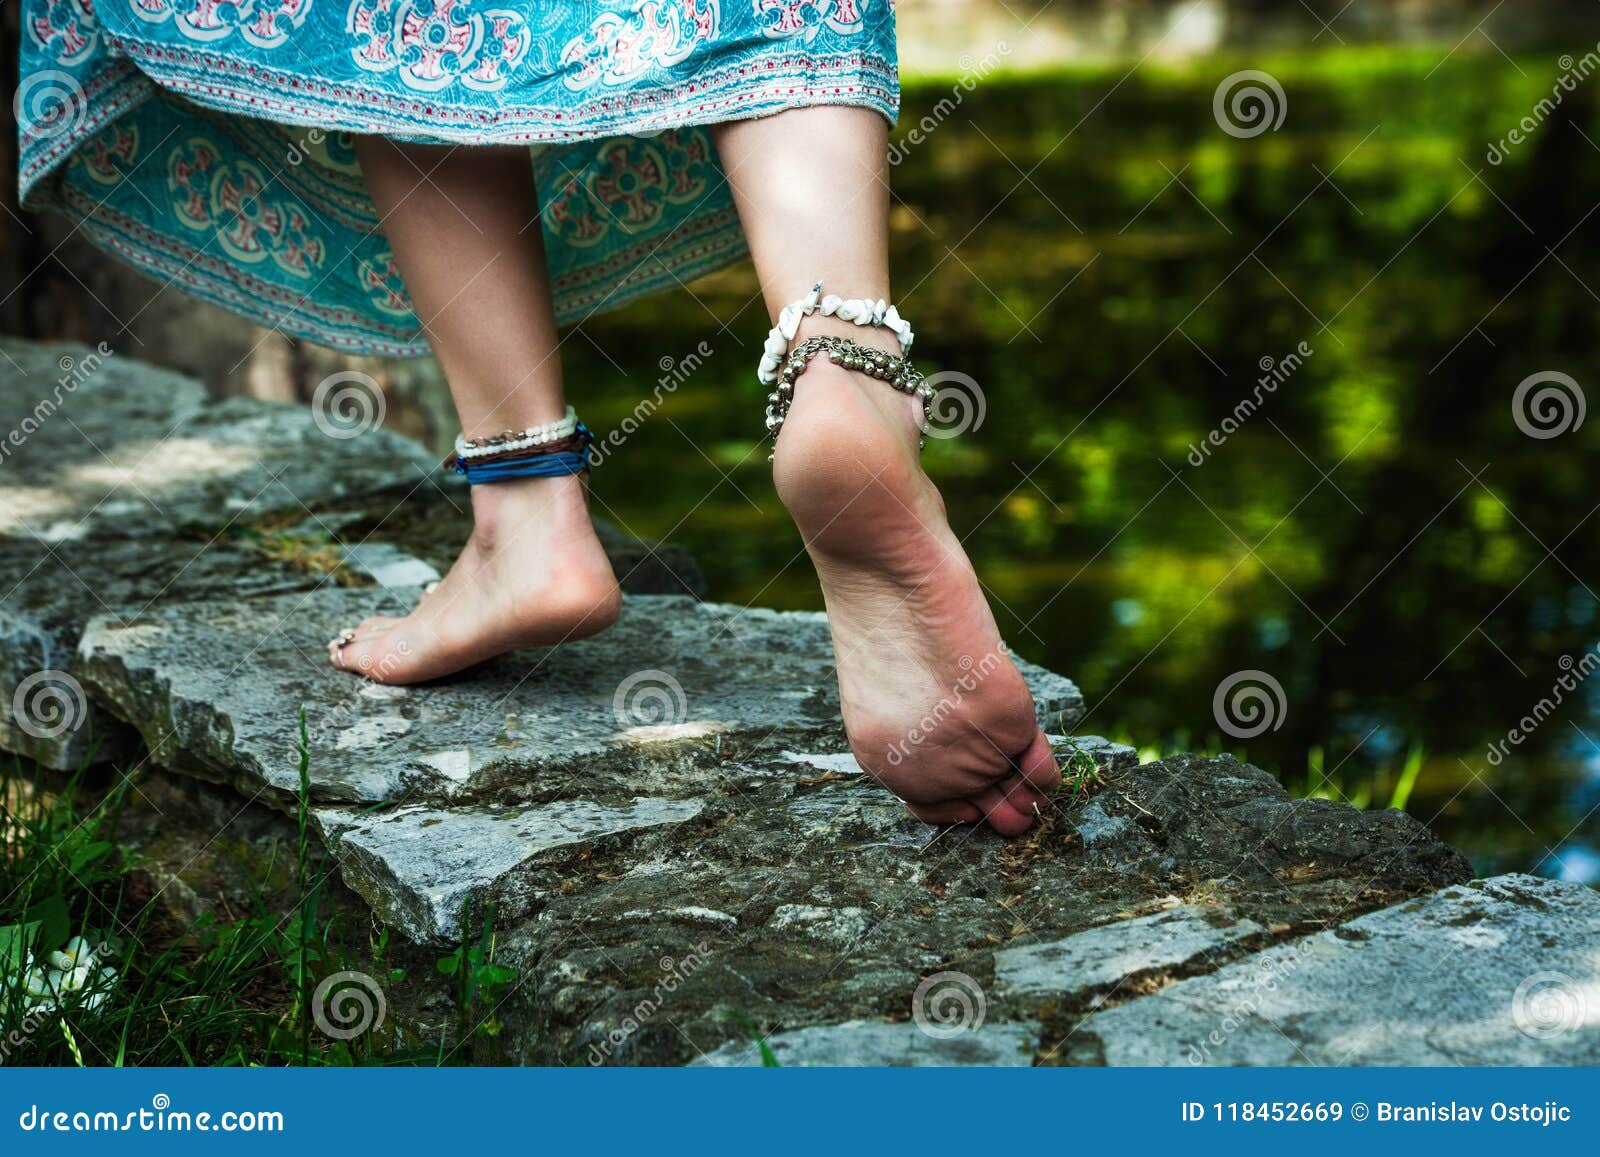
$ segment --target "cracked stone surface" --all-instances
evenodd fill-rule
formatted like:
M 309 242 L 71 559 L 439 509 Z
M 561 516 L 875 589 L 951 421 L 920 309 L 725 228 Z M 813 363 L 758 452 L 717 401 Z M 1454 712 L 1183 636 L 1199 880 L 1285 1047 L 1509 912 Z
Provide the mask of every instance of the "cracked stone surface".
M 535 903 L 537 893 L 519 889 L 536 861 L 553 868 L 552 855 L 564 851 L 590 853 L 606 839 L 694 818 L 701 810 L 701 801 L 637 798 L 622 806 L 607 806 L 579 799 L 524 807 L 489 807 L 446 809 L 412 806 L 370 816 L 329 811 L 319 813 L 318 822 L 330 836 L 344 881 L 370 904 L 380 917 L 416 942 L 461 940 L 463 915 L 486 900 L 495 901 L 503 918 L 521 915 Z
M 961 973 L 988 1026 L 1014 1026 L 1031 1039 L 1029 1060 L 1060 1064 L 1076 1024 L 1110 1001 L 1134 1000 L 1176 976 L 1226 965 L 1272 943 L 1312 934 L 1342 920 L 1471 877 L 1467 863 L 1409 817 L 1290 798 L 1271 776 L 1230 758 L 1177 757 L 1138 767 L 1122 762 L 1115 746 L 1072 739 L 1105 757 L 1075 803 L 1064 789 L 1060 807 L 1030 836 L 1009 843 L 980 828 L 927 828 L 844 762 L 840 748 L 773 747 L 769 757 L 732 756 L 702 769 L 700 814 L 587 861 L 499 937 L 502 959 L 525 978 L 502 1012 L 512 1032 L 512 1059 L 528 1063 L 684 1064 L 712 1054 L 718 1063 L 751 1064 L 751 1030 L 784 1041 L 798 1063 L 841 1063 L 849 1056 L 896 1064 L 937 1057 L 911 1021 L 917 986 L 943 972 Z M 1078 832 L 1089 809 L 1129 825 L 1119 871 L 1109 871 Z
M 140 615 L 100 615 L 85 628 L 78 654 L 83 680 L 123 718 L 132 722 L 161 761 L 290 807 L 297 790 L 299 712 L 306 709 L 313 797 L 324 802 L 375 803 L 403 798 L 442 801 L 495 795 L 536 800 L 565 796 L 575 780 L 629 793 L 651 782 L 672 784 L 692 753 L 775 748 L 839 738 L 841 723 L 825 616 L 702 603 L 684 596 L 629 596 L 617 626 L 592 639 L 504 656 L 449 681 L 417 687 L 384 687 L 334 669 L 326 662 L 322 644 L 346 625 L 412 605 L 419 591 L 326 587 L 282 596 L 155 607 Z M 1069 679 L 1023 664 L 1043 720 L 1076 719 L 1082 698 Z
M 1006 949 L 995 954 L 995 976 L 1001 991 L 1019 994 L 1059 994 L 1077 996 L 1096 990 L 1107 989 L 1130 977 L 1187 966 L 1233 944 L 1266 935 L 1266 929 L 1252 920 L 1236 918 L 1224 911 L 1182 904 L 1168 910 L 1107 924 L 1058 940 Z
M 1584 886 L 1513 874 L 1455 887 L 1349 921 L 1331 930 L 1274 947 L 1207 975 L 1180 981 L 1148 997 L 1093 1015 L 1079 1029 L 1081 1060 L 1116 1065 L 1592 1065 L 1600 1063 L 1600 894 Z
M 0 746 L 60 770 L 72 770 L 94 754 L 102 761 L 126 756 L 137 738 L 134 731 L 58 677 L 41 677 L 41 673 L 59 672 L 81 685 L 75 652 L 85 621 L 113 607 L 136 612 L 156 603 L 177 603 L 189 598 L 244 597 L 308 589 L 318 577 L 267 561 L 258 551 L 239 543 L 173 538 L 153 549 L 149 539 L 101 539 L 50 544 L 0 538 L 0 700 L 14 708 L 0 717 Z M 45 715 L 51 687 L 66 690 L 75 722 L 57 732 Z

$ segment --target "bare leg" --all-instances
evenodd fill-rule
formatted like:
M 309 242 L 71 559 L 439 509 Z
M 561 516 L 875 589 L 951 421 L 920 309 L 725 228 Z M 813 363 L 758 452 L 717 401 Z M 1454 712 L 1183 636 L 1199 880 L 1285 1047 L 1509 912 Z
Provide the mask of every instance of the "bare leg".
M 528 152 L 523 149 L 462 149 L 400 144 L 378 136 L 357 139 L 357 151 L 367 184 L 419 318 L 449 383 L 463 429 L 470 438 L 559 419 L 565 409 L 555 327 Z M 409 683 L 440 677 L 517 647 L 551 644 L 594 633 L 614 621 L 621 605 L 616 581 L 589 519 L 583 477 L 521 479 L 477 486 L 472 491 L 474 530 L 462 554 L 438 588 L 405 618 L 373 617 L 356 628 L 356 640 L 344 648 L 329 646 L 334 664 L 386 683 Z
M 946 520 L 944 502 L 919 465 L 920 402 L 877 381 L 816 358 L 800 379 L 776 449 L 775 486 L 801 531 L 821 582 L 834 643 L 846 729 L 856 758 L 873 777 L 905 800 L 914 814 L 931 822 L 988 822 L 1007 836 L 1023 833 L 1061 780 L 1027 688 L 1005 650 L 973 569 Z M 721 126 L 717 138 L 771 316 L 821 279 L 826 291 L 846 297 L 890 298 L 887 259 L 886 123 L 871 111 L 827 106 Z M 813 316 L 803 323 L 796 340 L 831 331 L 898 354 L 891 332 Z

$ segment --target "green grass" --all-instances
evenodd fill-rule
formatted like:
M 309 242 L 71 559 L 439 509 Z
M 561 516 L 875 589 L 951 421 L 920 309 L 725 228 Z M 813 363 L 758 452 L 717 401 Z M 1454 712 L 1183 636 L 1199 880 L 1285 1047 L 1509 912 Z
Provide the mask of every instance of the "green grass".
M 59 1065 L 340 1065 L 361 1062 L 360 1042 L 333 1041 L 312 1032 L 307 997 L 315 974 L 336 964 L 330 928 L 318 920 L 316 883 L 311 878 L 305 809 L 301 808 L 298 859 L 291 898 L 255 894 L 250 911 L 229 921 L 207 914 L 181 927 L 166 912 L 133 854 L 117 840 L 118 819 L 137 784 L 134 775 L 114 774 L 110 789 L 89 791 L 84 770 L 65 777 L 12 759 L 0 774 L 0 1064 Z M 24 983 L 29 962 L 43 962 L 75 936 L 101 947 L 95 965 L 116 970 L 96 1008 L 83 1000 L 94 988 L 62 996 L 60 1010 L 30 1013 Z

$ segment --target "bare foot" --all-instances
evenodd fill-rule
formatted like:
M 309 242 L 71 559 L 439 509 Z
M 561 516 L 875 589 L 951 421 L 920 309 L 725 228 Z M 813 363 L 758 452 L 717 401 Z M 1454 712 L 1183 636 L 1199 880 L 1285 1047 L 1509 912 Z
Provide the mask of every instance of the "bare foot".
M 946 520 L 944 502 L 919 464 L 920 402 L 874 379 L 837 367 L 821 355 L 802 373 L 776 449 L 775 477 L 778 493 L 798 524 L 821 581 L 837 662 L 845 727 L 856 759 L 872 777 L 907 802 L 913 815 L 933 823 L 987 822 L 1011 837 L 1027 830 L 1061 779 L 1046 738 L 1038 725 L 1031 693 L 1005 650 L 973 569 Z
M 347 645 L 328 644 L 333 665 L 385 684 L 408 684 L 441 677 L 517 648 L 549 645 L 594 634 L 613 624 L 621 611 L 621 595 L 612 568 L 596 536 L 587 510 L 586 481 L 582 476 L 521 479 L 473 487 L 474 529 L 465 549 L 444 579 L 406 617 L 372 617 L 359 624 Z

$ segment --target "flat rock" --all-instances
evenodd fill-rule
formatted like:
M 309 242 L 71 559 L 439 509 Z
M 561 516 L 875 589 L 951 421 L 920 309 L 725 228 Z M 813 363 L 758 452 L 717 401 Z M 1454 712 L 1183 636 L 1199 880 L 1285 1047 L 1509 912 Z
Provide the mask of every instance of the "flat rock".
M 439 464 L 420 444 L 377 426 L 346 425 L 308 408 L 241 398 L 207 404 L 203 387 L 189 379 L 122 356 L 79 346 L 0 341 L 0 432 L 6 455 L 0 495 L 0 534 L 57 541 L 213 527 L 279 514 L 304 515 L 355 499 L 391 494 L 390 508 L 409 492 L 426 485 Z
M 702 603 L 684 596 L 628 596 L 618 625 L 596 638 L 502 657 L 442 684 L 401 688 L 376 685 L 331 668 L 323 644 L 343 627 L 376 613 L 404 613 L 420 592 L 326 587 L 283 596 L 153 607 L 141 614 L 99 616 L 86 628 L 79 649 L 83 681 L 137 727 L 159 760 L 178 769 L 224 780 L 287 808 L 298 793 L 298 731 L 302 708 L 307 717 L 313 797 L 319 801 L 376 802 L 407 798 L 443 801 L 498 792 L 529 799 L 561 799 L 575 781 L 613 792 L 700 790 L 703 775 L 684 776 L 684 761 L 694 753 L 775 752 L 804 739 L 837 741 L 841 727 L 831 646 L 824 616 Z M 1024 663 L 1042 718 L 1076 718 L 1082 699 L 1071 681 Z
M 940 1066 L 1029 1067 L 1038 1034 L 1037 1026 L 996 1023 L 948 1036 L 933 1036 L 913 1023 L 885 1023 L 860 1020 L 770 1035 L 764 1042 L 778 1065 L 788 1067 L 907 1067 Z M 732 1042 L 690 1062 L 691 1067 L 759 1067 L 766 1063 L 759 1046 L 754 1042 Z
M 1376 908 L 1470 878 L 1470 867 L 1410 817 L 1291 799 L 1272 777 L 1230 758 L 1177 757 L 1141 766 L 1107 764 L 1074 794 L 1065 788 L 1034 833 L 1009 843 L 983 828 L 923 826 L 849 763 L 839 744 L 811 747 L 786 743 L 702 765 L 696 795 L 706 806 L 690 823 L 664 826 L 583 861 L 583 878 L 545 887 L 529 917 L 507 925 L 497 944 L 525 981 L 503 1012 L 516 1061 L 543 1064 L 684 1064 L 706 1053 L 751 1064 L 750 1032 L 833 1043 L 833 1029 L 850 1021 L 885 1027 L 846 1032 L 839 1052 L 807 1049 L 805 1064 L 848 1054 L 859 1031 L 877 1040 L 877 1059 L 926 1049 L 915 1021 L 918 986 L 953 969 L 990 1027 L 1027 1025 L 1034 1042 L 1011 1057 L 1063 1064 L 1077 1023 L 1108 1002 L 1226 965 L 1268 941 L 1307 936 Z M 1079 834 L 1089 810 L 1126 823 L 1125 868 L 1111 872 Z M 1194 834 L 1214 827 L 1229 834 L 1208 848 Z M 1254 825 L 1259 812 L 1283 824 L 1281 834 Z M 672 915 L 692 909 L 717 913 L 715 919 Z M 664 961 L 695 963 L 668 975 Z
M 1333 930 L 1276 946 L 1207 975 L 1183 980 L 1147 997 L 1093 1015 L 1079 1027 L 1080 1059 L 1112 1065 L 1325 1065 L 1444 1066 L 1461 1064 L 1519 1066 L 1600 1064 L 1600 894 L 1584 886 L 1509 874 L 1453 888 L 1357 918 Z
M 1238 918 L 1222 910 L 1181 904 L 1170 909 L 1103 925 L 1059 940 L 1004 949 L 995 954 L 995 977 L 1002 992 L 1033 995 L 1046 994 L 1077 998 L 1114 987 L 1126 979 L 1195 965 L 1246 940 L 1265 935 L 1266 929 L 1252 920 Z
M 318 576 L 270 561 L 257 550 L 238 541 L 173 538 L 153 546 L 149 539 L 74 540 L 52 543 L 0 538 L 0 700 L 13 707 L 0 718 L 0 748 L 27 756 L 57 770 L 70 770 L 93 758 L 104 762 L 130 753 L 137 733 L 88 698 L 78 677 L 75 654 L 83 625 L 91 618 L 114 608 L 134 615 L 157 603 L 175 603 L 194 598 L 241 598 L 306 589 L 318 582 Z
M 317 821 L 330 836 L 344 881 L 368 902 L 383 920 L 416 942 L 461 940 L 464 914 L 471 919 L 487 900 L 495 901 L 502 917 L 516 917 L 529 909 L 528 899 L 516 890 L 535 862 L 550 867 L 550 857 L 563 851 L 591 851 L 605 839 L 694 818 L 702 808 L 700 801 L 636 798 L 623 806 L 607 806 L 580 799 L 532 806 L 444 809 L 410 806 L 374 816 L 322 810 Z

